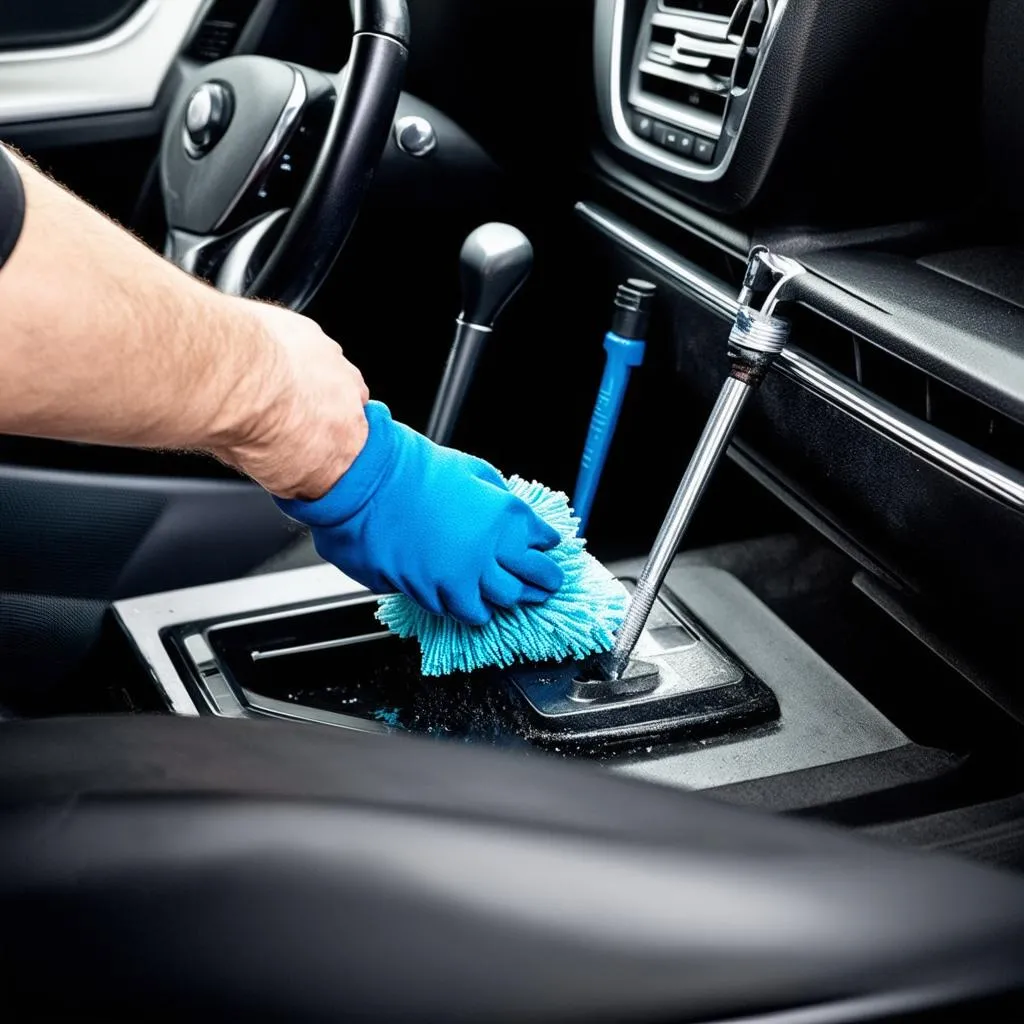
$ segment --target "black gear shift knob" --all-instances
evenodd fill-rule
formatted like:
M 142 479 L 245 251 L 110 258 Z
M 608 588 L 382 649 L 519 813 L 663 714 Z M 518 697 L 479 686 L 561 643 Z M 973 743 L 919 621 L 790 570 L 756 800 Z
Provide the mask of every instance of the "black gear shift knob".
M 465 241 L 460 254 L 460 270 L 463 294 L 463 307 L 457 322 L 455 339 L 427 427 L 427 436 L 442 445 L 449 442 L 476 369 L 477 362 L 500 314 L 524 283 L 532 268 L 533 248 L 526 236 L 517 228 L 504 223 L 488 223 L 476 229 Z
M 468 237 L 462 248 L 460 259 L 463 307 L 460 319 L 463 323 L 491 329 L 505 307 L 522 286 L 530 273 L 533 262 L 533 248 L 527 237 L 518 228 L 502 223 L 489 223 L 478 228 Z

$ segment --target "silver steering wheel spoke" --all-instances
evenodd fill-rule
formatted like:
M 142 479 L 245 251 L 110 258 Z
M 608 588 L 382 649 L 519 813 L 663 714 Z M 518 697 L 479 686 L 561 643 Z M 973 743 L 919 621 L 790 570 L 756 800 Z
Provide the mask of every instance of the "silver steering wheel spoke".
M 227 234 L 202 236 L 177 229 L 169 229 L 164 251 L 165 257 L 191 275 L 205 279 L 225 294 L 243 296 L 247 293 L 284 229 L 290 209 L 278 209 L 259 216 Z

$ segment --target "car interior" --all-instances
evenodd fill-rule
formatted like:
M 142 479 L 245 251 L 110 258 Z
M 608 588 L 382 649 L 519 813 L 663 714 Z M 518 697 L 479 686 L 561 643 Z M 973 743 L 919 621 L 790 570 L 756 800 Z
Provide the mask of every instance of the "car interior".
M 617 668 L 595 676 L 571 661 L 423 677 L 416 643 L 389 634 L 375 618 L 376 597 L 319 559 L 307 535 L 257 486 L 203 453 L 134 450 L 0 436 L 0 978 L 15 1019 L 498 1020 L 853 1022 L 1020 1020 L 1024 1009 L 1024 698 L 1019 641 L 1024 604 L 1024 2 L 1016 0 L 39 0 L 0 6 L 0 138 L 186 271 L 222 290 L 300 309 L 336 339 L 398 421 L 572 496 L 593 417 L 604 416 L 607 331 L 629 321 L 645 343 L 621 390 L 586 529 L 588 548 L 633 594 Z

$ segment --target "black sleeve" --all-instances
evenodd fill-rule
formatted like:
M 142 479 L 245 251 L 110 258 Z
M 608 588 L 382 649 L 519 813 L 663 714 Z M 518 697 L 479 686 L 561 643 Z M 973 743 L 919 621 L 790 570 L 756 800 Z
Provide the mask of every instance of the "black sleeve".
M 5 263 L 13 250 L 22 230 L 25 213 L 25 197 L 20 175 L 9 155 L 0 146 L 0 268 Z

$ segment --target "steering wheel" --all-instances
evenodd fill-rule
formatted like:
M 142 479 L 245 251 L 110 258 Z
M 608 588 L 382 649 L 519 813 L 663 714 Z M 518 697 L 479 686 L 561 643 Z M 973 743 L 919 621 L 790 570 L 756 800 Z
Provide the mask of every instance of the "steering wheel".
M 165 127 L 159 160 L 160 180 L 168 228 L 165 255 L 188 272 L 204 278 L 228 294 L 264 297 L 296 310 L 304 307 L 324 282 L 352 228 L 383 151 L 395 115 L 407 61 L 410 30 L 406 0 L 351 0 L 354 29 L 348 65 L 337 76 L 253 54 L 231 57 L 208 64 L 175 101 Z

